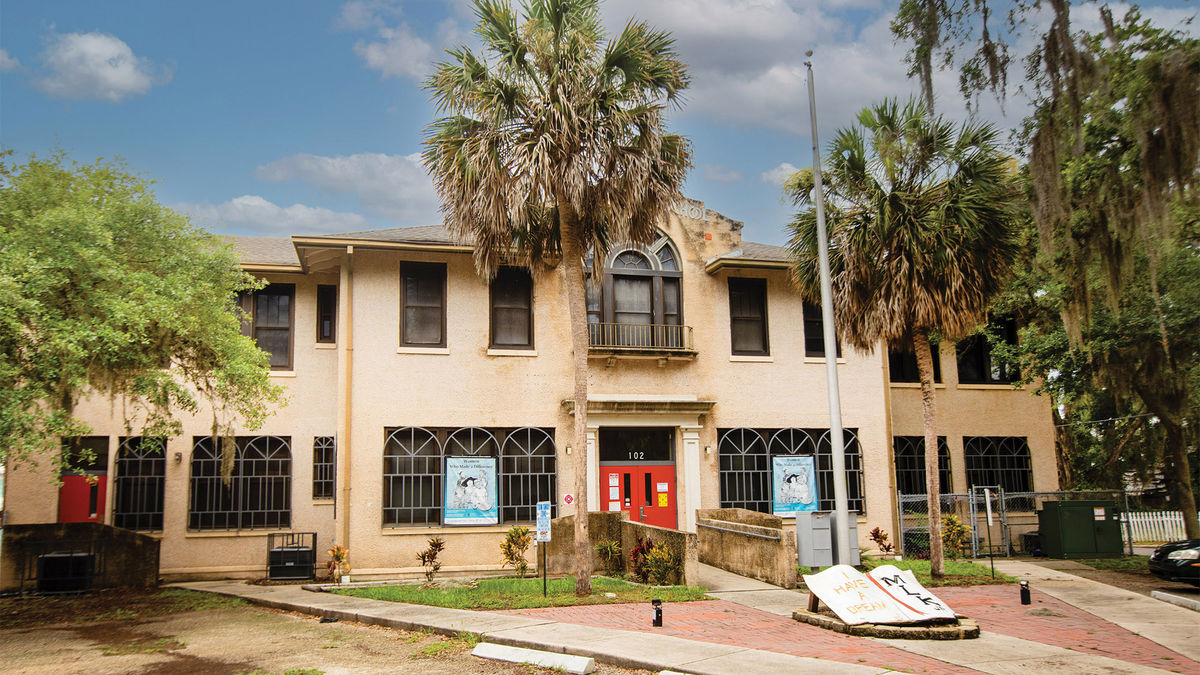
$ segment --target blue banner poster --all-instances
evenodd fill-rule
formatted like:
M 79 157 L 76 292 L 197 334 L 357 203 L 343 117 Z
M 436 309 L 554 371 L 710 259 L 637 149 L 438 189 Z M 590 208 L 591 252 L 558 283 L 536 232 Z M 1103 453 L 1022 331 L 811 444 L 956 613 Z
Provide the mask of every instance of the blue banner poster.
M 447 457 L 445 461 L 444 500 L 444 525 L 498 525 L 498 509 L 496 472 L 496 457 Z
M 772 456 L 773 480 L 773 514 L 782 517 L 794 516 L 797 512 L 817 510 L 818 496 L 814 456 L 810 455 L 798 456 Z

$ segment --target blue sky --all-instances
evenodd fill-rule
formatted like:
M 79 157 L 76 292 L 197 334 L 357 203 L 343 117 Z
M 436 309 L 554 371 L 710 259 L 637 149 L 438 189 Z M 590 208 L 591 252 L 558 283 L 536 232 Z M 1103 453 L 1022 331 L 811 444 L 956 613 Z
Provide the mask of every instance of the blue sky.
M 4 0 L 0 13 L 0 143 L 21 157 L 61 147 L 76 160 L 121 156 L 137 172 L 155 180 L 158 199 L 220 233 L 281 236 L 439 223 L 436 197 L 418 157 L 423 129 L 435 116 L 420 83 L 445 48 L 475 43 L 470 5 L 463 0 L 121 2 Z M 850 120 L 856 110 L 885 96 L 907 96 L 915 89 L 904 76 L 903 49 L 893 44 L 887 27 L 895 3 L 876 0 L 607 0 L 602 7 L 611 31 L 634 15 L 672 33 L 694 80 L 683 108 L 670 114 L 670 127 L 692 139 L 695 164 L 684 193 L 745 224 L 747 240 L 781 244 L 791 208 L 780 199 L 779 181 L 792 168 L 811 164 L 803 51 L 814 49 L 822 139 Z M 941 73 L 936 81 L 943 113 L 962 116 L 953 73 Z M 1151 15 L 1173 25 L 1196 12 L 1195 4 L 1149 10 Z M 1009 101 L 1009 118 L 1020 116 L 1022 103 Z M 984 115 L 1002 120 L 997 106 L 984 105 Z

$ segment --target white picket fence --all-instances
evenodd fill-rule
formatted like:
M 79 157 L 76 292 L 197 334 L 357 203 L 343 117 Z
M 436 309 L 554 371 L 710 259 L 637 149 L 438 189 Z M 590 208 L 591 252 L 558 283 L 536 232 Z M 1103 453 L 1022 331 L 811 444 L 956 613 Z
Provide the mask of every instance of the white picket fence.
M 1131 511 L 1123 514 L 1123 520 L 1129 523 L 1129 528 L 1132 532 L 1133 543 L 1154 543 L 1175 541 L 1184 539 L 1185 535 L 1183 515 L 1181 511 Z

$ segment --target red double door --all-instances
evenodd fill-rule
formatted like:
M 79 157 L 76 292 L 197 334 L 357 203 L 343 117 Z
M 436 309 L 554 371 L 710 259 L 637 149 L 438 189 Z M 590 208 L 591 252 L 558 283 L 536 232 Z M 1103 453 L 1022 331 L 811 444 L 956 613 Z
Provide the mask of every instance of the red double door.
M 627 511 L 631 521 L 673 529 L 677 528 L 677 506 L 675 476 L 675 466 L 671 464 L 655 465 L 604 465 L 600 467 L 602 506 L 605 511 Z

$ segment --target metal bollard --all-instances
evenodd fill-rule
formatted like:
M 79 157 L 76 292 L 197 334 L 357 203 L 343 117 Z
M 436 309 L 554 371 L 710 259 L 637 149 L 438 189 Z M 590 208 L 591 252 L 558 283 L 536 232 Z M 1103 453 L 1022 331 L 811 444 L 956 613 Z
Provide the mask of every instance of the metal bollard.
M 653 609 L 652 627 L 660 627 L 663 625 L 662 610 L 662 599 L 653 599 L 651 602 Z
M 1031 597 L 1029 583 L 1026 579 L 1020 582 L 1020 597 L 1022 605 L 1031 605 Z

